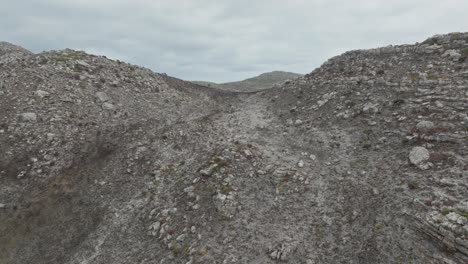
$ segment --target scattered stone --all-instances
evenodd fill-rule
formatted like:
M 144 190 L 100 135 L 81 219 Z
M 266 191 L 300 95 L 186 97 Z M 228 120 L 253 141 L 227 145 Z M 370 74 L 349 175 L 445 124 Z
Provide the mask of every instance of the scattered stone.
M 442 57 L 447 57 L 452 60 L 454 61 L 458 61 L 461 57 L 461 54 L 459 53 L 455 50 L 449 50 L 445 51 L 442 55 Z
M 111 103 L 106 102 L 102 105 L 103 109 L 108 110 L 115 110 L 115 106 Z
M 212 164 L 207 168 L 200 170 L 200 174 L 203 176 L 211 176 L 219 167 L 219 165 L 215 163 L 213 164 Z
M 45 91 L 39 90 L 38 89 L 35 93 L 35 95 L 36 95 L 41 98 L 47 97 L 51 94 Z
M 97 91 L 96 96 L 99 100 L 99 101 L 103 103 L 108 102 L 111 100 L 109 96 L 105 93 L 103 92 L 98 92 Z
M 27 122 L 35 122 L 37 119 L 37 115 L 34 113 L 24 113 L 20 115 L 20 121 Z
M 411 163 L 424 170 L 428 169 L 430 166 L 430 164 L 426 162 L 430 157 L 430 154 L 428 150 L 424 147 L 414 147 L 411 151 L 409 155 L 409 159 Z
M 418 130 L 423 131 L 427 131 L 433 128 L 434 127 L 434 123 L 430 121 L 420 121 L 416 126 Z
M 303 160 L 300 160 L 297 165 L 298 165 L 299 168 L 303 168 L 305 164 Z

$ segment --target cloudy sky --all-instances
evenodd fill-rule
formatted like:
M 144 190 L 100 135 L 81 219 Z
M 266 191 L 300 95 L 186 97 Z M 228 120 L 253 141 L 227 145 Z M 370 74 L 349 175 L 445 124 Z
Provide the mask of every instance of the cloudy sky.
M 369 48 L 388 45 L 419 42 L 435 34 L 459 31 L 468 31 L 468 0 L 292 0 L 67 0 L 0 0 L 0 39 L 20 45 L 35 52 L 54 49 L 73 48 L 137 64 L 187 80 L 204 80 L 223 82 L 244 79 L 267 71 L 278 70 L 307 73 L 319 66 L 330 57 L 351 49 Z

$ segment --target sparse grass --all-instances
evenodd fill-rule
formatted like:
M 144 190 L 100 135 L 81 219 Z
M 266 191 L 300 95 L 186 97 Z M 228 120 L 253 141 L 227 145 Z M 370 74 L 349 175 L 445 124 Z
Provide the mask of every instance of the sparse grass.
M 213 167 L 213 173 L 216 173 L 220 171 L 221 166 L 219 164 L 215 164 L 217 165 Z
M 198 252 L 200 256 L 205 256 L 208 252 L 209 251 L 205 248 L 201 248 Z
M 379 232 L 382 228 L 382 225 L 377 223 L 376 225 L 375 223 L 374 230 L 375 232 Z
M 182 253 L 183 250 L 182 247 L 177 244 L 174 244 L 169 247 L 169 248 L 173 253 L 177 255 L 181 253 Z
M 408 182 L 408 187 L 410 190 L 414 190 L 419 188 L 419 185 L 417 181 L 413 180 L 412 180 Z
M 213 159 L 214 163 L 218 164 L 218 167 L 227 167 L 229 164 L 230 163 L 226 160 L 220 157 L 216 157 Z
M 227 195 L 228 194 L 234 190 L 232 186 L 230 185 L 223 185 L 220 190 L 220 193 Z
M 468 56 L 468 47 L 466 48 L 461 49 L 461 53 L 460 53 L 462 57 L 463 58 L 467 58 Z
M 437 40 L 434 38 L 430 38 L 426 40 L 422 43 L 425 44 L 432 45 L 437 44 Z
M 431 73 L 430 72 L 427 76 L 427 79 L 432 80 L 437 80 L 438 78 L 435 74 Z
M 410 73 L 408 77 L 412 82 L 414 82 L 418 80 L 419 76 L 419 74 L 417 73 Z
M 452 209 L 451 209 L 446 208 L 442 210 L 442 214 L 444 215 L 448 215 L 449 213 L 453 213 L 452 212 L 464 217 L 468 218 L 468 212 L 464 212 Z
M 79 54 L 75 53 L 70 53 L 72 54 L 67 54 L 56 57 L 53 60 L 57 62 L 65 62 L 77 60 L 81 59 L 81 56 Z
M 128 77 L 128 78 L 135 79 L 139 79 L 143 77 L 142 75 L 138 73 L 133 72 L 129 74 Z
M 462 35 L 459 33 L 454 33 L 450 35 L 450 41 L 452 41 L 461 40 L 462 39 Z

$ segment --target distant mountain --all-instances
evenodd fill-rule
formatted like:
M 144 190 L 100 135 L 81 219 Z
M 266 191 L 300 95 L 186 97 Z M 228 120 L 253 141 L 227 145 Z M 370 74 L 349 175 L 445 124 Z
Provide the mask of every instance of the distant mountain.
M 202 81 L 193 81 L 193 83 L 204 86 L 218 88 L 226 90 L 237 91 L 244 91 L 242 92 L 250 91 L 254 91 L 271 88 L 274 84 L 281 83 L 289 79 L 293 79 L 303 76 L 300 74 L 290 72 L 276 71 L 271 71 L 273 72 L 264 73 L 255 77 L 254 77 L 240 81 L 224 83 L 219 84 L 217 83 Z

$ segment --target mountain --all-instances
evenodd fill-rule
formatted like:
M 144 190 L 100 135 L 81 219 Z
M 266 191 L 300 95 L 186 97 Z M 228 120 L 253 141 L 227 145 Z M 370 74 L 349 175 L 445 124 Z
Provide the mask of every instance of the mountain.
M 208 88 L 122 62 L 71 50 L 53 51 L 35 54 L 0 43 L 0 227 L 0 263 L 353 263 L 468 263 L 468 32 L 433 36 L 421 43 L 351 51 L 330 59 L 311 73 L 265 90 L 247 93 Z
M 271 88 L 275 85 L 280 85 L 288 80 L 297 78 L 302 76 L 301 74 L 279 71 L 274 71 L 272 72 L 264 73 L 255 77 L 249 78 L 242 81 L 223 83 L 217 83 L 202 81 L 193 81 L 193 83 L 209 87 L 232 91 L 248 92 L 255 91 Z

